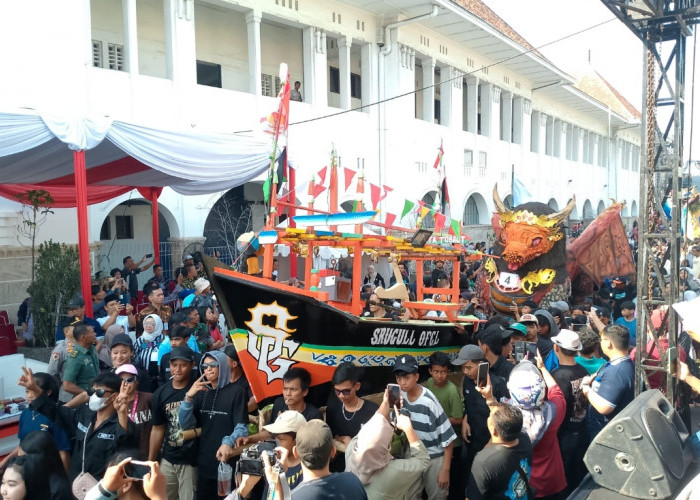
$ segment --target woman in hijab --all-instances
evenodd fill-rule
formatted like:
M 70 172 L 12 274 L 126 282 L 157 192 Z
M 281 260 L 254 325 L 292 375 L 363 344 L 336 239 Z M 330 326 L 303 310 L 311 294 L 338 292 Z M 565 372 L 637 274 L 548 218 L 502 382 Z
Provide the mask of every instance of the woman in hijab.
M 385 391 L 382 403 L 376 413 L 361 429 L 357 436 L 352 439 L 346 449 L 346 471 L 355 474 L 360 480 L 365 488 L 369 500 L 403 500 L 411 487 L 419 479 L 431 463 L 427 450 L 417 435 L 408 416 L 399 413 L 396 419 L 396 427 L 405 433 L 410 446 L 410 458 L 402 459 L 394 459 L 390 449 L 394 429 L 389 422 L 390 411 L 387 392 Z
M 560 388 L 545 366 L 539 351 L 536 358 L 537 366 L 526 360 L 520 362 L 512 371 L 507 384 L 511 399 L 511 403 L 519 407 L 523 415 L 523 429 L 528 435 L 533 445 L 533 459 L 530 483 L 537 493 L 537 498 L 545 497 L 554 499 L 565 498 L 566 482 L 557 433 L 566 415 L 566 401 Z
M 159 315 L 155 314 L 149 314 L 143 320 L 143 326 L 144 330 L 141 336 L 137 339 L 136 348 L 135 363 L 147 373 L 150 383 L 151 388 L 157 387 L 158 379 L 158 352 L 160 345 L 164 338 L 163 331 L 163 322 Z

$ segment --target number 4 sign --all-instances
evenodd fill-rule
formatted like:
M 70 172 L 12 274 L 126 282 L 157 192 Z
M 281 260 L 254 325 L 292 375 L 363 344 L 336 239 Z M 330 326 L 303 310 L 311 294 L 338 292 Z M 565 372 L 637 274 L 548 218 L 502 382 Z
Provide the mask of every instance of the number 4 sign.
M 511 273 L 501 272 L 498 279 L 498 283 L 501 287 L 508 288 L 516 288 L 519 284 L 520 279 L 517 274 Z

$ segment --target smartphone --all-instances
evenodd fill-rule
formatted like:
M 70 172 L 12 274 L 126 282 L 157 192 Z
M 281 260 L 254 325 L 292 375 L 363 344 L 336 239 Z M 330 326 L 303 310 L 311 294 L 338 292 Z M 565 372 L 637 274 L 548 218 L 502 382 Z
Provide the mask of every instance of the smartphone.
M 142 480 L 145 475 L 151 471 L 150 465 L 146 462 L 136 461 L 132 461 L 124 465 L 124 470 L 126 477 L 131 478 L 138 480 Z
M 146 258 L 152 258 L 153 256 L 153 254 L 149 253 L 150 254 L 146 254 Z
M 401 393 L 399 385 L 395 384 L 387 384 L 388 394 L 388 402 L 391 411 L 396 407 L 400 409 L 402 405 L 401 402 L 402 402 Z
M 535 359 L 537 355 L 537 346 L 536 342 L 526 342 L 525 345 L 526 355 L 525 359 L 531 360 L 535 360 Z
M 525 344 L 527 343 L 524 341 L 515 341 L 514 344 L 513 354 L 515 361 L 519 363 L 521 360 L 525 359 L 526 349 Z
M 478 370 L 476 383 L 478 387 L 485 387 L 487 383 L 487 379 L 489 367 L 489 363 L 485 362 L 481 362 L 478 367 Z

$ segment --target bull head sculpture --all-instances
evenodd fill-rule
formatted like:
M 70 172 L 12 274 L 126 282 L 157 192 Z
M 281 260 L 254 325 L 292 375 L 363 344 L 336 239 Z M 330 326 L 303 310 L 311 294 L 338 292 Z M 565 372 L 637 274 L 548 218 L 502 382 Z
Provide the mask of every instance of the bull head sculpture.
M 508 210 L 500 198 L 496 184 L 493 191 L 493 198 L 498 214 L 500 229 L 500 242 L 503 247 L 502 257 L 506 262 L 509 271 L 516 271 L 524 264 L 552 250 L 554 243 L 564 236 L 561 226 L 575 207 L 575 197 L 573 197 L 564 209 L 552 214 L 535 214 L 527 210 Z

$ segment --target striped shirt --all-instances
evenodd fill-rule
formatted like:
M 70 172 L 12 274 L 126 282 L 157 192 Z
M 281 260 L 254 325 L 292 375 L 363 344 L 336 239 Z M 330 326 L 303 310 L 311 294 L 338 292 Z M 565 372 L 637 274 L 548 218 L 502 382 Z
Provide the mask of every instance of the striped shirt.
M 410 402 L 406 393 L 402 391 L 403 407 L 409 411 L 414 430 L 425 446 L 431 459 L 442 456 L 446 447 L 457 438 L 450 422 L 436 397 L 429 389 L 422 387 L 422 393 L 415 401 Z

